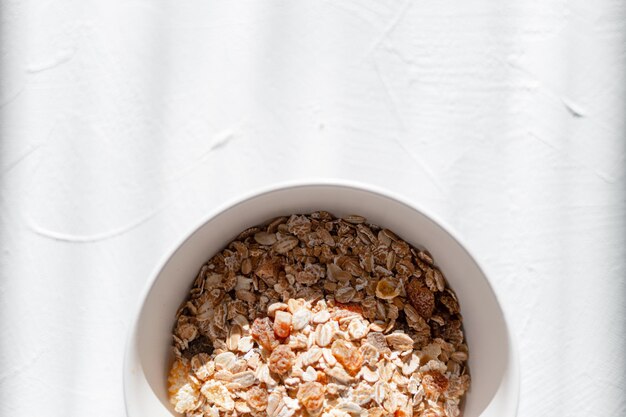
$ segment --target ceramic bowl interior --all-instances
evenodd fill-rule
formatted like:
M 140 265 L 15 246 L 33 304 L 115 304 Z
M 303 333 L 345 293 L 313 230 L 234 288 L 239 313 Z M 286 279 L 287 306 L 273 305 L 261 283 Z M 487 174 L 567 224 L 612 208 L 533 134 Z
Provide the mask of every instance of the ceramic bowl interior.
M 127 412 L 130 417 L 148 416 L 155 417 L 176 415 L 167 399 L 166 377 L 171 358 L 171 336 L 176 310 L 184 299 L 200 267 L 206 261 L 244 229 L 281 215 L 326 210 L 337 216 L 359 214 L 367 217 L 368 222 L 389 228 L 413 245 L 428 248 L 458 296 L 464 320 L 464 329 L 470 352 L 469 366 L 473 384 L 465 399 L 464 417 L 515 415 L 518 401 L 518 371 L 504 316 L 485 274 L 465 248 L 446 229 L 419 210 L 385 192 L 366 186 L 327 184 L 310 184 L 279 187 L 244 199 L 220 211 L 203 224 L 180 245 L 166 261 L 148 285 L 128 341 L 124 373 L 125 393 Z

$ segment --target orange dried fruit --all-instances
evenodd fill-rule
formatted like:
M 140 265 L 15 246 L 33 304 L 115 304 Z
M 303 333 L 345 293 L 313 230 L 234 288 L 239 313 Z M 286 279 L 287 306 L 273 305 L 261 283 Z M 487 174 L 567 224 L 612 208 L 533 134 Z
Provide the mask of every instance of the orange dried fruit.
M 295 359 L 295 355 L 292 351 L 289 345 L 280 345 L 275 348 L 269 358 L 268 365 L 270 371 L 282 376 L 287 375 L 291 370 Z
M 252 337 L 264 348 L 271 351 L 279 345 L 279 343 L 275 336 L 271 321 L 268 317 L 263 318 L 259 318 L 255 319 L 251 327 L 250 332 Z
M 424 373 L 422 380 L 422 384 L 426 393 L 429 395 L 434 396 L 443 394 L 448 388 L 448 379 L 442 374 L 439 371 L 431 370 Z
M 275 312 L 275 319 L 273 325 L 273 329 L 275 334 L 280 338 L 285 338 L 290 335 L 291 327 L 292 315 L 288 312 L 279 310 Z
M 400 286 L 399 282 L 393 279 L 389 278 L 383 278 L 379 280 L 376 286 L 376 296 L 381 299 L 390 300 L 394 298 L 400 294 Z
M 312 411 L 319 410 L 323 406 L 325 397 L 324 392 L 323 385 L 317 382 L 308 382 L 301 385 L 298 390 L 297 397 L 299 401 L 308 411 Z
M 248 390 L 247 397 L 247 401 L 249 406 L 255 410 L 260 412 L 265 410 L 267 406 L 268 400 L 268 395 L 267 390 L 262 388 L 258 386 L 254 386 Z
M 346 370 L 349 374 L 354 375 L 361 369 L 364 360 L 362 355 L 358 348 L 357 348 L 349 341 L 339 339 L 339 340 L 334 341 L 331 347 L 331 351 L 333 355 L 337 360 Z

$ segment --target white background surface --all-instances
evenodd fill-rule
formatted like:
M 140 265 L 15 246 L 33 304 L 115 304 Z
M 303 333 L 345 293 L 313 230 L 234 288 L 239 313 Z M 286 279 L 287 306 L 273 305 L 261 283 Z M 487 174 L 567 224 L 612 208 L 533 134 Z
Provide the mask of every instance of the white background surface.
M 626 209 L 626 3 L 620 0 L 572 1 L 248 1 L 3 1 L 0 6 L 0 416 L 123 416 L 121 373 L 125 339 L 140 291 L 155 266 L 210 210 L 245 192 L 283 180 L 312 177 L 337 177 L 369 182 L 404 195 L 452 225 L 485 266 L 509 318 L 521 355 L 522 385 L 519 416 L 626 416 L 626 306 Z

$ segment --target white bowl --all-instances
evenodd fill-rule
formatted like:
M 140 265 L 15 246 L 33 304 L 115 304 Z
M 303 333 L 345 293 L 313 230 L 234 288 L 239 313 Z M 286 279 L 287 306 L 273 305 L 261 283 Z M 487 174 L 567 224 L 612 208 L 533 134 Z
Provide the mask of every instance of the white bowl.
M 503 312 L 485 274 L 468 251 L 450 231 L 414 205 L 386 192 L 367 185 L 342 182 L 282 184 L 241 199 L 215 212 L 175 249 L 150 280 L 144 293 L 129 337 L 124 366 L 124 384 L 126 407 L 128 417 L 170 417 L 175 414 L 167 399 L 166 377 L 170 360 L 171 333 L 177 308 L 186 296 L 201 265 L 243 230 L 280 215 L 326 210 L 336 215 L 359 214 L 367 217 L 369 222 L 391 229 L 413 245 L 426 247 L 432 254 L 459 298 L 467 343 L 470 350 L 469 366 L 472 379 L 471 388 L 465 398 L 464 417 L 507 417 L 516 415 L 519 392 L 518 362 Z

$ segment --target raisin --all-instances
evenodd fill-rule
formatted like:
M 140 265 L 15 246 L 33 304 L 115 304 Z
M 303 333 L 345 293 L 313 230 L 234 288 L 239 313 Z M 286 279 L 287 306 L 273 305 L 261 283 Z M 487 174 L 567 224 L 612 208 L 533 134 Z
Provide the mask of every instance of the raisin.
M 313 411 L 321 409 L 324 403 L 325 396 L 324 395 L 323 385 L 317 382 L 308 382 L 300 385 L 297 395 L 299 402 L 309 411 Z
M 340 339 L 333 342 L 331 349 L 332 353 L 339 363 L 341 363 L 349 374 L 354 375 L 361 369 L 364 359 L 360 351 L 350 342 Z
M 293 363 L 295 359 L 295 355 L 291 349 L 288 345 L 280 345 L 274 349 L 272 353 L 269 358 L 268 365 L 270 371 L 282 376 L 287 375 L 291 370 Z
M 264 348 L 271 351 L 279 345 L 279 343 L 275 336 L 272 324 L 269 318 L 265 317 L 266 318 L 259 318 L 255 319 L 251 327 L 251 336 Z

